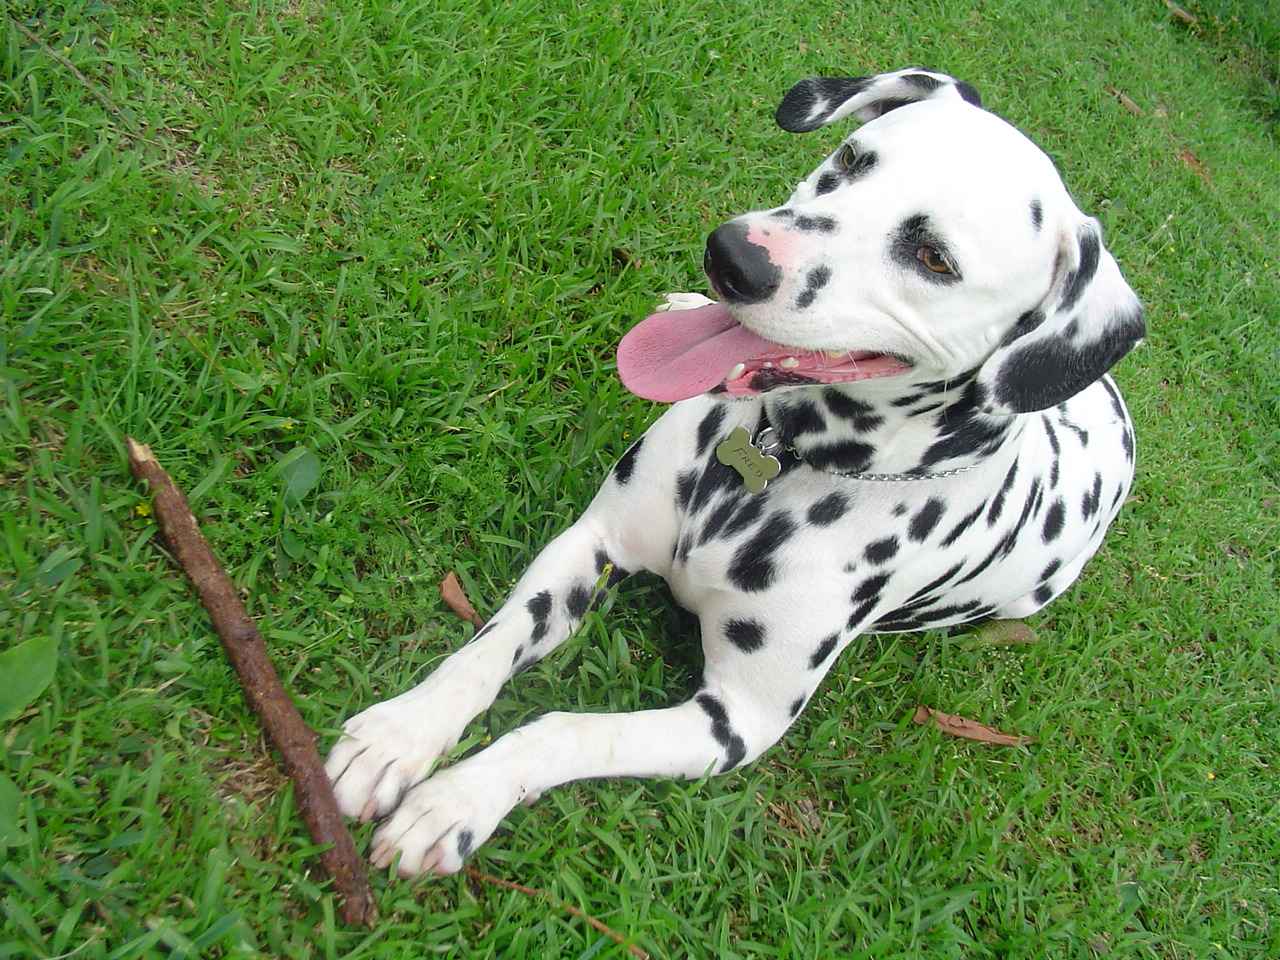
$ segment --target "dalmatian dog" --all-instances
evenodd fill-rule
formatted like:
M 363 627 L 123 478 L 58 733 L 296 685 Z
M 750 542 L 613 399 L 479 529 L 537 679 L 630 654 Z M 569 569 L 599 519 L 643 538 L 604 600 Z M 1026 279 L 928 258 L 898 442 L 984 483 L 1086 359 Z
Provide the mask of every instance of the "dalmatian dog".
M 383 820 L 372 841 L 372 862 L 407 875 L 454 873 L 513 807 L 565 782 L 598 777 L 700 777 L 748 764 L 783 737 L 839 655 L 863 633 L 909 631 L 1033 614 L 1067 589 L 1097 549 L 1130 488 L 1134 467 L 1134 429 L 1108 369 L 1144 336 L 1141 306 L 1103 244 L 1099 224 L 1076 208 L 1051 161 L 1027 138 L 982 107 L 975 89 L 946 75 L 915 68 L 870 77 L 805 79 L 784 95 L 776 120 L 787 131 L 809 131 L 853 115 L 864 122 L 777 207 L 743 214 L 716 228 L 706 243 L 705 270 L 719 301 L 679 294 L 628 333 L 618 351 L 619 374 L 632 393 L 672 405 L 620 458 L 582 517 L 544 548 L 494 617 L 419 686 L 350 718 L 326 765 L 345 814 Z M 658 573 L 699 621 L 706 668 L 694 697 L 678 705 L 626 714 L 552 712 L 428 777 L 427 773 L 512 676 L 564 643 L 606 586 L 639 569 Z

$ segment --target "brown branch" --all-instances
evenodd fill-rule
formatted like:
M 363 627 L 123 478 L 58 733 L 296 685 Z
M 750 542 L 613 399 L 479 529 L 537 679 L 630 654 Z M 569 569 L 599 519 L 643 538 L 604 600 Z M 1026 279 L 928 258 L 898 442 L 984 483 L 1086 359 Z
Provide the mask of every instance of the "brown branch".
M 556 904 L 569 913 L 582 919 L 595 929 L 626 949 L 639 960 L 650 960 L 649 954 L 638 946 L 628 942 L 624 936 L 578 908 L 564 901 L 560 901 L 548 892 L 503 879 L 480 871 L 474 867 L 468 866 L 464 868 L 467 875 L 475 880 L 523 893 L 530 896 L 544 899 Z
M 154 513 L 166 542 L 196 589 L 242 685 L 244 695 L 282 759 L 284 769 L 294 785 L 298 809 L 315 843 L 327 845 L 319 859 L 341 897 L 344 922 L 373 924 L 376 911 L 361 858 L 344 823 L 315 745 L 315 738 L 284 689 L 272 665 L 262 637 L 244 607 L 235 588 L 203 537 L 186 499 L 146 445 L 126 437 L 129 466 L 135 477 L 148 483 L 154 498 Z

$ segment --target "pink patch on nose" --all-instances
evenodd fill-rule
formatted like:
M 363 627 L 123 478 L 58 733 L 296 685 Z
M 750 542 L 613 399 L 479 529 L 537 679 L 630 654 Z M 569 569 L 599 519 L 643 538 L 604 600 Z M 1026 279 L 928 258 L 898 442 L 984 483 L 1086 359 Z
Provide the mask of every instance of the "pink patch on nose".
M 779 267 L 786 267 L 793 258 L 793 254 L 798 243 L 798 238 L 796 234 L 788 230 L 781 224 L 752 222 L 749 226 L 746 236 L 748 242 L 767 251 L 770 262 Z

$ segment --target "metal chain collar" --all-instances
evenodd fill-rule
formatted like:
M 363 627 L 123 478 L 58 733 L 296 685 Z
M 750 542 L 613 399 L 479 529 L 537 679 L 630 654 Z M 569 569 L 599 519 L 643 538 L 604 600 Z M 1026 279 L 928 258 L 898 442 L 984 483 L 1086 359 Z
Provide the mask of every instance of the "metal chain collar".
M 879 482 L 919 481 L 948 478 L 962 474 L 974 468 L 977 463 L 938 472 L 922 474 L 916 473 L 869 473 L 831 470 L 814 467 L 822 472 L 848 479 Z M 765 426 L 756 436 L 752 443 L 764 455 L 776 457 L 785 449 L 801 462 L 806 462 L 801 454 L 793 447 L 783 443 L 773 426 Z

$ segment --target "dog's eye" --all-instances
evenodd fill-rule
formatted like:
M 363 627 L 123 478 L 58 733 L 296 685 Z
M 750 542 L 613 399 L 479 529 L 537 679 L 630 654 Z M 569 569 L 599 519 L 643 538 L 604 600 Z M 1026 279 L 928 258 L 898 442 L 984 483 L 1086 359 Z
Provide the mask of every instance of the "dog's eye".
M 836 158 L 837 167 L 846 172 L 850 171 L 854 166 L 857 159 L 857 152 L 851 145 L 845 144 L 838 152 Z
M 939 251 L 932 246 L 922 245 L 916 250 L 916 257 L 930 271 L 941 274 L 950 274 L 954 272 L 951 266 Z

